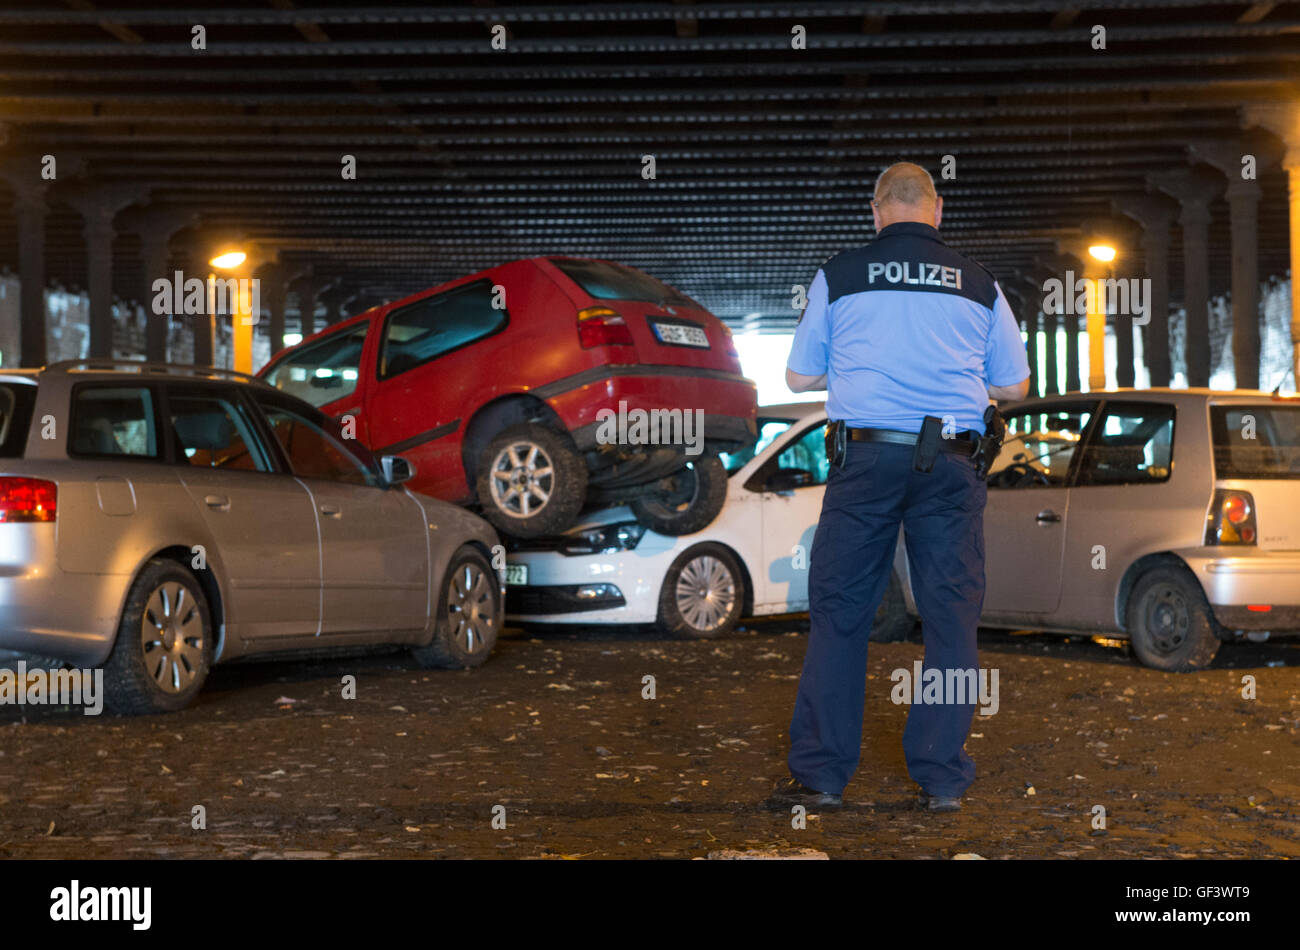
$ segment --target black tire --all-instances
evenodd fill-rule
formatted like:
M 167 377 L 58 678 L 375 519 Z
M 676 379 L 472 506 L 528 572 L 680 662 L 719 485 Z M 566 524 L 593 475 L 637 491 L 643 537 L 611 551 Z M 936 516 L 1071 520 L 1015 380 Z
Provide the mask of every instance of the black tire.
M 905 600 L 900 581 L 896 573 L 891 570 L 890 579 L 874 618 L 869 640 L 873 642 L 900 642 L 906 639 L 912 628 L 914 621 L 907 613 Z
M 481 666 L 491 655 L 503 623 L 503 601 L 497 575 L 484 555 L 476 548 L 465 546 L 456 552 L 442 581 L 432 642 L 427 646 L 414 648 L 412 652 L 419 665 L 426 668 L 463 669 Z
M 1134 586 L 1126 606 L 1126 621 L 1134 652 L 1144 665 L 1169 672 L 1188 672 L 1206 668 L 1213 661 L 1221 642 L 1217 624 L 1199 583 L 1186 569 L 1173 566 L 1161 566 L 1144 573 Z
M 663 633 L 686 639 L 711 639 L 725 636 L 734 630 L 741 616 L 745 599 L 745 576 L 736 558 L 727 548 L 717 544 L 706 543 L 694 546 L 681 554 L 673 563 L 666 574 L 659 598 L 656 626 Z M 706 596 L 692 609 L 685 593 L 692 582 L 698 582 L 697 592 L 708 589 L 711 600 Z
M 653 489 L 639 495 L 630 502 L 630 507 L 640 523 L 650 530 L 666 536 L 682 536 L 703 530 L 718 516 L 725 502 L 727 486 L 727 472 L 721 461 L 714 455 L 695 459 L 673 475 L 659 481 Z
M 215 647 L 210 608 L 198 580 L 185 568 L 171 560 L 155 559 L 148 562 L 130 589 L 112 650 L 104 666 L 105 709 L 120 715 L 136 715 L 178 711 L 189 705 L 201 690 L 210 670 Z
M 481 456 L 477 467 L 476 492 L 485 517 L 502 532 L 521 538 L 532 538 L 557 534 L 571 526 L 586 500 L 588 473 L 586 464 L 567 434 L 537 423 L 524 423 L 507 428 L 493 438 Z M 537 476 L 527 467 L 528 463 L 539 469 L 548 469 L 547 475 Z

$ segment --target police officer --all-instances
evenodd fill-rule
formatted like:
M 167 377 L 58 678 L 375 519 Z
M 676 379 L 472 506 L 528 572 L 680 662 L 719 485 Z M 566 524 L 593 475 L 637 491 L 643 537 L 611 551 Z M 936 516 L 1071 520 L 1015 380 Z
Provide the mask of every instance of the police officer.
M 871 204 L 878 238 L 870 245 L 836 254 L 815 275 L 787 363 L 787 383 L 793 391 L 827 390 L 827 411 L 844 457 L 833 459 L 810 561 L 810 633 L 790 729 L 789 778 L 778 784 L 768 807 L 836 808 L 860 757 L 868 638 L 874 616 L 889 581 L 901 522 L 925 644 L 923 670 L 979 670 L 975 635 L 985 593 L 983 515 L 987 490 L 976 457 L 990 399 L 1023 399 L 1028 390 L 1028 361 L 1015 318 L 995 279 L 983 267 L 946 246 L 938 234 L 943 206 L 929 174 L 919 165 L 898 162 L 879 175 Z M 903 737 L 904 755 L 922 807 L 935 811 L 956 811 L 976 769 L 964 746 L 974 712 L 974 696 L 961 705 L 946 702 L 911 705 Z

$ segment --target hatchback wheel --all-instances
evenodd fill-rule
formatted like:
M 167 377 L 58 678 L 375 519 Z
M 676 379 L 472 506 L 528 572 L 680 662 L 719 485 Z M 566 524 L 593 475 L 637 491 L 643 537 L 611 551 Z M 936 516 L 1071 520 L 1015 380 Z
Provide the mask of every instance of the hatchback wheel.
M 467 668 L 480 666 L 487 660 L 495 645 L 502 622 L 503 606 L 498 579 L 486 557 L 474 547 L 462 547 L 453 558 L 443 582 L 433 640 L 428 646 L 414 649 L 413 653 L 420 665 L 431 668 Z
M 1221 643 L 1216 622 L 1198 582 L 1184 569 L 1173 567 L 1159 567 L 1142 575 L 1129 597 L 1127 608 L 1127 623 L 1134 652 L 1144 665 L 1171 672 L 1187 672 L 1206 668 L 1215 656 Z
M 744 576 L 739 564 L 729 550 L 717 544 L 701 544 L 690 549 L 677 559 L 666 574 L 660 596 L 657 625 L 663 632 L 676 636 L 695 639 L 723 637 L 734 629 L 741 616 L 745 595 Z
M 672 475 L 660 481 L 632 500 L 629 505 L 640 523 L 649 529 L 666 536 L 681 536 L 701 531 L 713 521 L 723 508 L 728 482 L 726 469 L 716 456 L 698 457 Z
M 485 517 L 502 532 L 521 538 L 530 538 L 559 533 L 570 526 L 584 504 L 587 490 L 587 466 L 567 435 L 535 422 L 508 427 L 491 441 L 480 460 L 476 489 Z
M 174 711 L 189 705 L 201 689 L 211 667 L 214 648 L 210 609 L 198 581 L 189 571 L 172 561 L 157 559 L 150 561 L 130 589 L 113 649 L 105 665 L 105 706 L 114 713 L 130 715 Z

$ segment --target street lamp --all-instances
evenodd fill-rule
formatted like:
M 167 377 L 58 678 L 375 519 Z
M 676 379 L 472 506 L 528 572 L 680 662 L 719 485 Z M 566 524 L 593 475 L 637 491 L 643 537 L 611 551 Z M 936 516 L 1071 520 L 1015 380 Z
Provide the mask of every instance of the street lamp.
M 1107 263 L 1113 262 L 1117 254 L 1116 248 L 1108 244 L 1093 244 L 1088 249 L 1089 254 L 1095 259 L 1102 262 Z
M 235 279 L 234 284 L 232 315 L 232 367 L 235 371 L 252 374 L 253 327 L 252 305 L 246 279 Z M 214 269 L 227 271 L 237 271 L 247 260 L 247 253 L 238 249 L 229 249 L 211 258 L 209 262 Z M 209 274 L 210 300 L 215 300 L 216 274 Z
M 1101 279 L 1093 276 L 1092 281 L 1094 293 L 1090 295 L 1090 306 L 1086 318 L 1089 343 L 1089 391 L 1105 390 L 1106 383 L 1105 362 L 1105 328 L 1109 307 L 1100 306 L 1103 296 Z M 1107 276 L 1113 273 L 1112 266 L 1118 252 L 1114 245 L 1100 241 L 1088 246 L 1088 253 L 1096 261 L 1104 264 Z

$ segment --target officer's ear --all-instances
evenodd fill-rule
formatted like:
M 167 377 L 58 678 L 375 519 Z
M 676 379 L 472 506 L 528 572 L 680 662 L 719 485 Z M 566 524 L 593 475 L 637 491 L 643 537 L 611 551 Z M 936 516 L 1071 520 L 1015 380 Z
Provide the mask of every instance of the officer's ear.
M 941 196 L 936 198 L 935 206 L 934 223 L 935 228 L 938 229 L 940 225 L 942 215 L 943 199 Z

